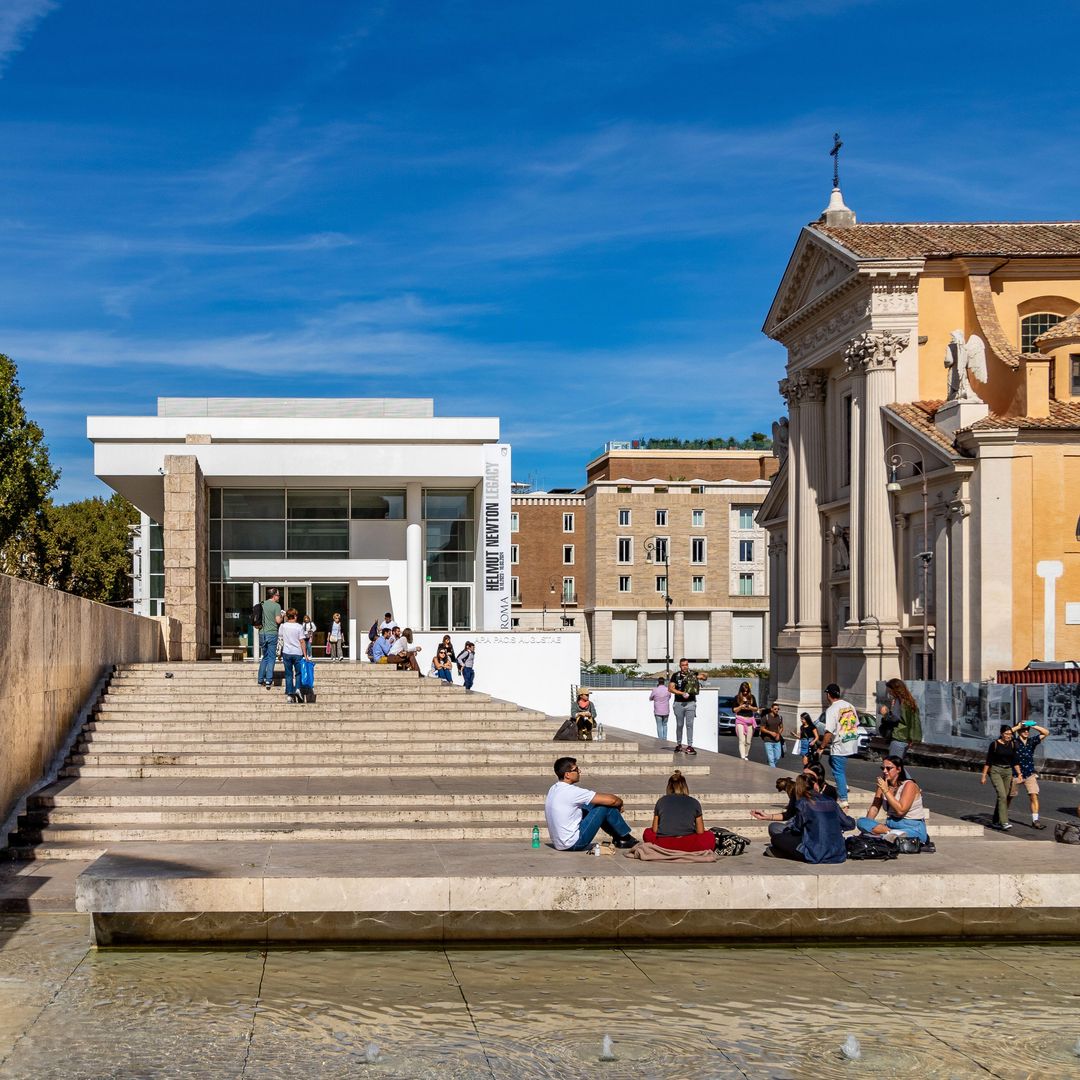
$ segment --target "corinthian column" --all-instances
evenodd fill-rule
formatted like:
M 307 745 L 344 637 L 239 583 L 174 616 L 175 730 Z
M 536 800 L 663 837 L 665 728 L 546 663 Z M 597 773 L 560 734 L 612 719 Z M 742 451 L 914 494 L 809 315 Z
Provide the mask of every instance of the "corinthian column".
M 800 628 L 821 628 L 824 622 L 822 579 L 823 570 L 822 549 L 822 533 L 818 508 L 824 494 L 825 472 L 825 435 L 824 410 L 827 381 L 826 372 L 811 370 L 792 375 L 791 381 L 798 404 L 798 444 L 791 444 L 791 451 L 798 460 L 796 572 L 797 590 L 797 623 Z
M 884 332 L 860 334 L 848 347 L 844 356 L 852 370 L 864 372 L 861 417 L 862 446 L 860 475 L 861 487 L 861 542 L 859 546 L 861 565 L 861 620 L 873 615 L 883 624 L 896 624 L 898 619 L 896 554 L 888 494 L 887 490 L 888 472 L 885 456 L 883 407 L 896 401 L 895 385 L 897 357 L 908 346 L 909 336 Z
M 789 537 L 797 537 L 799 468 L 799 434 L 797 400 L 791 379 L 786 378 L 779 381 L 779 390 L 788 407 L 789 421 L 789 447 L 787 459 L 787 532 Z M 784 553 L 783 567 L 785 574 L 785 584 L 789 598 L 782 625 L 779 629 L 793 629 L 797 623 L 797 601 L 793 585 L 798 576 L 797 545 L 789 543 Z

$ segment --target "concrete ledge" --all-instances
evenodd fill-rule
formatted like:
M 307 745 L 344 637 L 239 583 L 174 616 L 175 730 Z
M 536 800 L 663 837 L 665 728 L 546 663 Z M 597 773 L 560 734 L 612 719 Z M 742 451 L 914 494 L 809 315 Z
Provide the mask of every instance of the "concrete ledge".
M 872 938 L 1064 937 L 1080 934 L 1080 863 L 1071 849 L 1006 840 L 958 839 L 939 842 L 939 854 L 902 857 L 890 863 L 855 863 L 818 867 L 761 858 L 759 844 L 740 857 L 705 865 L 640 863 L 617 854 L 600 858 L 499 841 L 334 842 L 307 845 L 218 843 L 200 851 L 183 844 L 128 845 L 109 851 L 81 874 L 76 884 L 76 909 L 93 915 L 97 944 L 282 941 L 405 942 L 582 940 L 586 941 L 835 939 Z

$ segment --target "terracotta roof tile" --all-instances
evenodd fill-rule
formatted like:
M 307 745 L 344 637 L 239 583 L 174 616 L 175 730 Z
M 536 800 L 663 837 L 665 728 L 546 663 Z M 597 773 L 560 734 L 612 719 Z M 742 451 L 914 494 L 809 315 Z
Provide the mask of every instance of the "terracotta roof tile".
M 1052 257 L 1080 257 L 1080 222 L 1014 223 L 1003 222 L 973 223 L 867 223 L 841 229 L 814 221 L 809 227 L 844 247 L 860 258 L 945 258 L 965 256 Z
M 1060 345 L 1070 344 L 1080 342 L 1080 310 L 1051 327 L 1034 340 L 1040 351 L 1045 347 L 1052 349 Z
M 1005 430 L 1015 428 L 1022 430 L 1029 429 L 1061 429 L 1080 428 L 1080 401 L 1051 401 L 1050 406 L 1050 415 L 1046 417 L 1002 416 L 992 414 L 971 425 L 971 430 Z
M 933 420 L 934 415 L 943 402 L 935 400 L 900 403 L 893 403 L 885 408 L 900 419 L 905 421 L 933 442 L 948 455 L 955 458 L 962 456 L 954 445 L 953 440 L 934 425 Z

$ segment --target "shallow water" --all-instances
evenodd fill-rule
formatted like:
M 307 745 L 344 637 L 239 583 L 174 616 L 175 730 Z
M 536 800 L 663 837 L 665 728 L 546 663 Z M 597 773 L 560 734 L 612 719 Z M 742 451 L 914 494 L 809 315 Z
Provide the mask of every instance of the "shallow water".
M 688 1080 L 803 1078 L 1080 1078 L 1080 982 L 1080 945 L 835 947 L 717 947 L 392 950 L 359 949 L 193 950 L 91 950 L 88 923 L 78 916 L 0 916 L 0 1076 L 26 1078 L 245 1077 L 498 1078 L 574 1078 Z M 849 1033 L 860 1042 L 860 1060 L 847 1060 L 840 1050 Z M 600 1061 L 604 1034 L 611 1035 L 615 1061 Z M 371 1045 L 378 1046 L 378 1061 L 367 1063 Z

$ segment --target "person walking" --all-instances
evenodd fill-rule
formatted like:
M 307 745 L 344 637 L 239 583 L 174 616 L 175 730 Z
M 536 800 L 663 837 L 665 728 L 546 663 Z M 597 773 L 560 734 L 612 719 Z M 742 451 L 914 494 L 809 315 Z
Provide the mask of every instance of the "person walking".
M 332 620 L 332 624 L 329 632 L 328 641 L 330 648 L 331 662 L 339 662 L 343 660 L 344 633 L 340 613 L 334 612 Z
M 997 796 L 993 821 L 991 827 L 999 831 L 1012 829 L 1008 817 L 1009 796 L 1014 778 L 1019 783 L 1022 779 L 1011 725 L 1001 725 L 999 737 L 989 745 L 981 776 L 980 783 L 985 785 L 989 776 Z
M 316 633 L 316 625 L 309 614 L 305 614 L 301 625 L 304 636 L 308 646 L 308 652 L 309 656 L 314 656 L 314 649 L 313 640 Z
M 260 662 L 258 670 L 258 682 L 270 690 L 273 686 L 274 667 L 277 655 L 279 626 L 282 622 L 282 611 L 280 603 L 280 591 L 276 588 L 271 588 L 268 593 L 268 598 L 261 604 L 262 620 L 260 630 Z
M 825 716 L 826 731 L 821 744 L 822 751 L 828 750 L 834 779 L 839 796 L 838 804 L 845 812 L 849 807 L 846 771 L 847 758 L 856 753 L 858 746 L 858 714 L 852 705 L 842 698 L 839 686 L 833 682 L 826 687 L 825 695 L 829 704 Z
M 624 803 L 621 797 L 608 793 L 601 793 L 577 786 L 580 779 L 580 770 L 574 757 L 560 757 L 554 763 L 553 767 L 557 780 L 548 791 L 545 803 L 545 814 L 548 831 L 553 847 L 560 851 L 583 851 L 589 848 L 597 832 L 601 829 L 613 837 L 616 848 L 632 848 L 638 843 L 621 813 Z
M 665 679 L 662 675 L 657 678 L 657 684 L 650 692 L 649 699 L 652 703 L 657 735 L 658 739 L 666 741 L 671 704 L 671 693 L 666 683 Z
M 763 713 L 759 721 L 759 734 L 764 745 L 766 760 L 770 768 L 777 768 L 783 751 L 784 725 L 779 705 L 775 702 L 768 710 Z
M 1039 820 L 1039 785 L 1034 756 L 1035 750 L 1042 740 L 1050 735 L 1048 729 L 1029 720 L 1013 727 L 1014 742 L 1021 779 L 1012 781 L 1009 798 L 1009 803 L 1019 792 L 1020 784 L 1026 789 L 1030 801 L 1032 824 L 1033 829 L 1044 830 L 1047 826 Z
M 309 658 L 308 644 L 301 625 L 297 621 L 297 609 L 289 608 L 285 615 L 285 622 L 281 624 L 280 633 L 282 648 L 282 659 L 285 671 L 284 675 L 285 693 L 286 699 L 297 704 L 304 704 L 303 692 L 300 683 L 300 662 L 302 658 Z
M 464 649 L 457 656 L 458 673 L 462 675 L 466 692 L 471 692 L 474 679 L 475 644 L 470 641 L 466 641 Z
M 802 764 L 804 768 L 818 762 L 820 755 L 818 749 L 821 737 L 816 725 L 808 712 L 802 712 L 800 716 L 799 735 L 799 752 L 802 758 Z
M 754 695 L 751 690 L 749 682 L 744 681 L 740 684 L 732 710 L 735 716 L 739 755 L 744 761 L 749 758 L 754 730 L 757 726 L 757 718 L 758 706 Z
M 701 684 L 708 680 L 702 673 L 690 670 L 688 659 L 684 657 L 679 660 L 679 669 L 671 678 L 668 686 L 674 700 L 677 744 L 674 752 L 684 752 L 688 755 L 695 756 L 697 752 L 693 746 L 693 738 L 697 699 Z M 684 748 L 683 739 L 684 726 L 686 734 L 686 743 Z
M 922 741 L 921 721 L 918 705 L 904 682 L 898 678 L 887 680 L 886 687 L 890 700 L 889 705 L 881 705 L 880 714 L 882 718 L 880 728 L 881 732 L 889 741 L 888 755 L 898 757 L 903 760 L 913 743 Z

